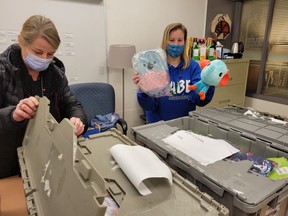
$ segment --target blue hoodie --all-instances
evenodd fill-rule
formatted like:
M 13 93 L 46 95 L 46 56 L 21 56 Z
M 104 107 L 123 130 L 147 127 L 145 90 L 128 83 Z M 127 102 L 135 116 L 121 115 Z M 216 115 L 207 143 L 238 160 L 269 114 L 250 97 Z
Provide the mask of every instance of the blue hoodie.
M 145 110 L 146 114 L 147 123 L 151 123 L 156 122 L 162 120 L 169 120 L 181 117 L 188 116 L 190 111 L 196 110 L 196 106 L 204 106 L 209 103 L 212 99 L 214 94 L 215 88 L 214 86 L 210 86 L 208 91 L 207 91 L 205 100 L 200 100 L 199 95 L 194 91 L 188 90 L 188 86 L 193 84 L 200 80 L 201 69 L 199 65 L 195 60 L 191 60 L 189 67 L 185 69 L 182 69 L 184 61 L 182 60 L 177 67 L 168 64 L 170 80 L 170 86 L 173 96 L 167 96 L 156 98 L 151 97 L 144 93 L 139 91 L 137 94 L 138 104 Z

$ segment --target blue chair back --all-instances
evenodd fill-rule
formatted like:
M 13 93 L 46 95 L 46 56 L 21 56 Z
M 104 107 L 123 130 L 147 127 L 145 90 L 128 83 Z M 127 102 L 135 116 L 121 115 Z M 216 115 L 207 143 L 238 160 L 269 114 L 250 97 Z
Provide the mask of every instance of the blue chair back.
M 93 83 L 82 83 L 72 84 L 69 86 L 71 90 L 75 96 L 81 103 L 83 107 L 85 113 L 88 119 L 89 124 L 91 123 L 91 119 L 96 115 L 104 115 L 106 114 L 115 112 L 115 92 L 113 86 L 107 83 L 95 82 L 91 82 Z

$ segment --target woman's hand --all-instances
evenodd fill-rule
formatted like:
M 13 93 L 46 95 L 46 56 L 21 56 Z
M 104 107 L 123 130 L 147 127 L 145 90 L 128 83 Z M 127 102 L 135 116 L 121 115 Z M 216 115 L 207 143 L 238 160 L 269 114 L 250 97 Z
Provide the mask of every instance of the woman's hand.
M 74 125 L 76 129 L 75 134 L 77 136 L 81 135 L 83 133 L 85 126 L 82 121 L 78 118 L 74 117 L 72 117 L 71 119 L 70 117 L 70 122 Z
M 12 117 L 16 122 L 20 122 L 26 119 L 30 119 L 33 118 L 36 112 L 37 108 L 39 104 L 38 100 L 34 97 L 31 96 L 31 97 L 20 100 L 18 104 L 17 103 L 16 108 L 14 111 L 12 115 Z
M 133 74 L 132 79 L 135 85 L 136 84 L 137 85 L 140 80 L 140 76 L 139 76 L 138 72 L 134 72 L 134 76 Z

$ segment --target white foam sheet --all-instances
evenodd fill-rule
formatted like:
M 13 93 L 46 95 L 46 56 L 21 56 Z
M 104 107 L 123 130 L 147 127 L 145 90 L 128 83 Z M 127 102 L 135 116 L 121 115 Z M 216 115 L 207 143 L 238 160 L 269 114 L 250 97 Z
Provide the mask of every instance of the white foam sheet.
M 147 195 L 152 193 L 146 186 L 143 182 L 145 179 L 152 178 L 166 178 L 172 186 L 172 174 L 170 168 L 157 157 L 150 149 L 140 146 L 130 146 L 123 144 L 117 144 L 110 148 L 110 152 L 117 163 L 131 182 L 137 189 L 141 195 Z

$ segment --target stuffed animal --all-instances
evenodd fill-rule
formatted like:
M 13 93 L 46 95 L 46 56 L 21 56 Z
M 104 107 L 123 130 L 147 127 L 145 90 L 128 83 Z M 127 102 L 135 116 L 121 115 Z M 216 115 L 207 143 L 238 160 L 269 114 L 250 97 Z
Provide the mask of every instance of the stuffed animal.
M 205 96 L 210 86 L 215 86 L 217 85 L 224 86 L 226 85 L 228 81 L 230 76 L 226 65 L 223 61 L 219 60 L 214 60 L 210 62 L 209 60 L 203 60 L 200 62 L 200 66 L 202 69 L 201 76 L 201 80 L 194 84 L 189 86 L 188 89 L 196 91 L 200 97 L 201 100 L 204 100 L 206 96 Z
M 133 69 L 139 73 L 140 79 L 138 85 L 141 91 L 153 97 L 158 97 L 165 96 L 170 94 L 170 80 L 168 71 L 167 58 L 166 54 L 164 50 L 159 48 L 159 49 L 148 50 L 139 52 L 134 55 L 132 59 Z

